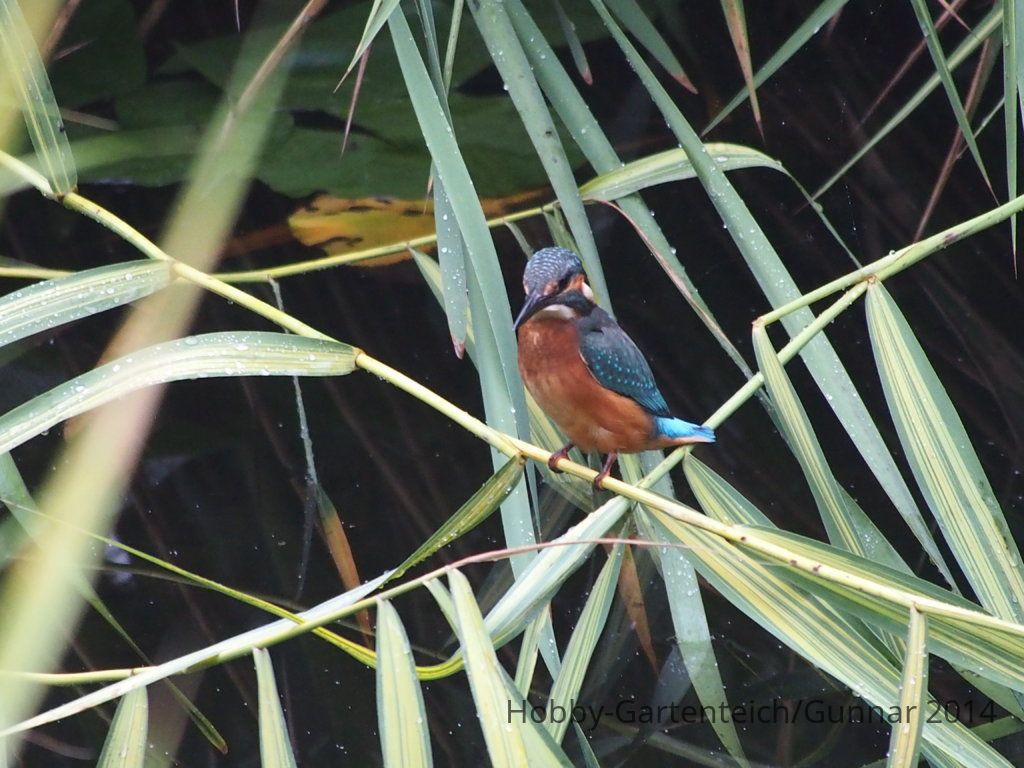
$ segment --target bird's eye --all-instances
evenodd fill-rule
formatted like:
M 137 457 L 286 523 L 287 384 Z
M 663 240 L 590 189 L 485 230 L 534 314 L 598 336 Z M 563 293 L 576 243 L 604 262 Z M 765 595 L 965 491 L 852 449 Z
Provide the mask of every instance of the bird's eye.
M 557 291 L 560 293 L 567 289 L 572 279 L 572 275 L 568 275 L 559 280 Z

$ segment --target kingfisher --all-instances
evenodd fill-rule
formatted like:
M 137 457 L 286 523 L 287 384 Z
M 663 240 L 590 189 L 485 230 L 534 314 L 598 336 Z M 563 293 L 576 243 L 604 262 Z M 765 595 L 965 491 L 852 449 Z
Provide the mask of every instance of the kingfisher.
M 534 398 L 571 441 L 549 457 L 548 467 L 558 473 L 556 465 L 574 447 L 607 455 L 593 484 L 596 490 L 609 474 L 618 454 L 690 444 L 715 442 L 714 430 L 672 416 L 647 361 L 635 343 L 609 314 L 595 304 L 579 257 L 567 248 L 549 247 L 535 252 L 525 267 L 523 284 L 526 300 L 514 324 L 518 340 L 518 365 L 524 383 Z

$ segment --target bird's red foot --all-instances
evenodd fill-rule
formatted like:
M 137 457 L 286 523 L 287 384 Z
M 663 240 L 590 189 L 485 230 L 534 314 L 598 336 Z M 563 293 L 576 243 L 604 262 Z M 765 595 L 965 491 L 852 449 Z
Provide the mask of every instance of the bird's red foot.
M 564 471 L 557 468 L 556 465 L 560 460 L 567 458 L 570 450 L 574 447 L 574 443 L 568 443 L 549 457 L 547 463 L 550 470 L 555 473 L 561 473 Z
M 611 469 L 617 458 L 617 453 L 614 452 L 607 455 L 600 471 L 593 481 L 593 488 L 596 490 L 600 490 L 605 479 L 609 476 Z

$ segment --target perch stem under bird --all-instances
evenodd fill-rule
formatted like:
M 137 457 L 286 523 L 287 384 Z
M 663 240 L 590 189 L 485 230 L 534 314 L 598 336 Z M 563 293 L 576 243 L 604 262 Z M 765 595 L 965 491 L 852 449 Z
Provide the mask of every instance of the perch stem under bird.
M 714 430 L 672 416 L 644 355 L 612 317 L 594 303 L 579 256 L 565 248 L 551 247 L 537 251 L 526 264 L 523 281 L 526 300 L 514 324 L 519 342 L 518 363 L 523 381 L 536 401 L 566 435 L 570 441 L 550 457 L 548 464 L 553 471 L 573 446 L 607 455 L 593 485 L 598 489 L 609 474 L 618 454 L 715 441 Z

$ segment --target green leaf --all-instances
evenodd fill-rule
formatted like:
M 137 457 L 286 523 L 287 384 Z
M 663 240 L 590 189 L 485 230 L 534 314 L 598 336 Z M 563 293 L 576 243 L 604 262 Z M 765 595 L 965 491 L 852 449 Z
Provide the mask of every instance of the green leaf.
M 138 688 L 127 693 L 119 703 L 101 753 L 97 762 L 97 768 L 142 768 L 146 756 L 148 728 L 148 697 L 146 688 Z
M 909 573 L 910 569 L 881 532 L 843 488 L 834 475 L 794 388 L 780 362 L 763 325 L 755 323 L 752 334 L 754 350 L 770 397 L 775 404 L 785 439 L 798 460 L 816 503 L 830 542 L 835 546 L 845 548 L 863 557 Z M 936 547 L 933 557 L 937 559 L 939 555 Z
M 776 546 L 795 557 L 802 557 L 819 567 L 828 566 L 845 574 L 845 579 L 860 579 L 863 583 L 884 584 L 891 595 L 900 594 L 905 600 L 883 599 L 847 582 L 815 577 L 803 570 L 785 570 L 781 573 L 788 580 L 817 596 L 831 610 L 841 609 L 891 633 L 904 633 L 906 626 L 908 605 L 919 599 L 937 601 L 958 610 L 980 611 L 976 604 L 920 578 L 802 536 L 776 529 L 767 518 L 723 479 L 691 456 L 687 458 L 685 467 L 687 479 L 706 513 L 722 522 L 749 526 L 749 536 Z M 962 667 L 976 671 L 996 683 L 1020 690 L 1024 683 L 1019 671 L 1024 663 L 1024 636 L 1007 628 L 973 625 L 961 619 L 931 614 L 932 651 Z
M 743 201 L 652 72 L 605 10 L 601 0 L 592 0 L 693 164 L 697 176 L 733 238 L 738 249 L 772 306 L 778 307 L 797 299 L 801 294 L 789 272 Z M 820 333 L 808 342 L 800 354 L 826 399 L 864 459 L 904 519 L 921 541 L 927 540 L 927 529 L 909 491 L 847 371 L 825 335 Z M 805 307 L 784 316 L 782 323 L 793 337 L 813 321 L 814 315 Z
M 897 705 L 900 674 L 880 647 L 860 633 L 852 623 L 832 609 L 785 580 L 779 570 L 712 534 L 686 525 L 665 515 L 643 511 L 656 541 L 682 548 L 697 569 L 726 599 L 809 661 L 840 680 L 868 702 L 889 711 Z M 928 758 L 949 756 L 973 768 L 983 766 L 1010 767 L 1007 761 L 959 722 L 925 723 L 923 751 Z M 709 506 L 715 502 L 702 499 L 702 505 Z
M 754 82 L 749 39 L 745 16 L 745 12 L 742 0 L 721 0 L 721 4 L 726 20 L 730 35 L 740 66 L 752 108 L 755 122 L 763 136 L 762 120 Z
M 923 725 L 927 718 L 928 668 L 927 619 L 920 611 L 911 610 L 907 636 L 899 704 L 900 719 L 893 724 L 888 755 L 887 768 L 913 768 L 918 765 Z
M 398 614 L 388 601 L 382 600 L 378 602 L 376 639 L 378 659 L 376 673 L 377 709 L 383 758 L 386 768 L 429 766 L 433 764 L 428 727 L 421 688 L 416 675 L 411 646 Z
M 391 15 L 399 5 L 399 0 L 374 0 L 373 5 L 367 18 L 363 32 L 353 54 L 344 76 L 347 77 L 370 46 Z
M 712 641 L 706 613 L 695 569 L 684 553 L 675 547 L 655 548 L 653 553 L 658 562 L 664 582 L 675 634 L 675 640 L 690 680 L 702 706 L 718 711 L 726 711 L 730 709 Z M 747 766 L 747 761 L 735 725 L 731 719 L 713 718 L 711 724 L 721 743 L 740 765 Z M 637 516 L 638 528 L 647 539 L 656 540 L 658 536 L 647 527 L 648 515 Z
M 488 2 L 482 4 L 470 3 L 477 25 L 540 159 L 571 231 L 597 302 L 606 308 L 611 306 L 596 245 L 570 164 L 541 91 L 526 55 L 502 3 Z
M 471 530 L 488 518 L 508 496 L 517 485 L 523 473 L 524 461 L 521 457 L 514 457 L 509 459 L 503 467 L 483 484 L 471 498 L 466 502 L 400 565 L 395 569 L 389 578 L 394 579 L 399 577 L 412 567 Z
M 840 12 L 848 0 L 824 0 L 821 4 L 810 14 L 784 43 L 778 47 L 765 63 L 753 74 L 753 85 L 755 89 L 762 85 L 816 34 L 828 20 Z M 738 106 L 750 96 L 750 90 L 746 87 L 737 92 L 734 96 L 718 113 L 703 131 L 703 135 L 708 133 L 730 114 Z
M 924 0 L 911 0 L 911 4 L 916 14 L 928 49 L 940 80 L 945 90 L 962 135 L 987 185 L 991 188 L 991 184 L 975 139 L 974 133 L 951 74 L 949 64 L 942 49 L 934 24 Z
M 351 606 L 379 588 L 389 574 L 385 573 L 378 577 L 302 612 L 298 616 L 307 626 L 298 625 L 292 618 L 283 618 L 247 631 L 138 672 L 130 677 L 105 686 L 27 719 L 8 726 L 0 726 L 0 738 L 65 718 L 89 708 L 116 699 L 133 690 L 146 687 L 154 682 L 216 663 L 220 663 L 251 654 L 254 649 L 271 645 L 310 630 L 311 626 L 319 626 L 338 616 L 351 613 Z
M 153 346 L 98 367 L 38 396 L 0 416 L 0 453 L 4 453 L 65 420 L 141 388 L 177 380 L 213 377 L 269 375 L 282 376 L 323 376 L 344 375 L 354 370 L 355 350 L 348 345 L 278 333 L 262 332 L 224 332 L 192 336 Z
M 545 547 L 533 560 L 487 614 L 486 625 L 496 648 L 512 639 L 535 615 L 538 610 L 547 603 L 560 586 L 589 556 L 595 545 L 590 541 L 602 536 L 621 519 L 629 507 L 624 497 L 615 497 L 554 540 L 566 546 Z
M 525 724 L 509 716 L 510 701 L 501 669 L 468 581 L 458 570 L 449 572 L 449 585 L 454 606 L 455 627 L 463 650 L 470 686 L 492 765 L 513 768 L 529 765 L 525 742 Z
M 1015 0 L 1003 0 L 1001 4 L 1003 16 L 1002 33 L 1003 67 L 1003 106 L 1005 146 L 1005 163 L 1008 200 L 1017 197 L 1018 179 L 1018 114 L 1024 120 L 1024 16 L 1018 13 Z M 1011 249 L 1015 257 L 1017 249 L 1017 215 L 1010 218 L 1011 230 Z
M 609 201 L 618 199 L 656 185 L 695 178 L 697 174 L 685 151 L 681 149 L 672 149 L 643 157 L 594 178 L 581 186 L 580 191 L 585 200 Z M 764 167 L 788 174 L 782 163 L 750 147 L 726 143 L 709 143 L 704 146 L 720 168 L 725 171 L 748 168 Z
M 957 411 L 901 312 L 881 283 L 874 283 L 868 289 L 867 314 L 872 346 L 888 405 L 915 478 L 950 547 L 981 602 L 994 615 L 1020 623 L 1024 618 L 1024 579 L 1020 553 Z
M 287 725 L 276 685 L 274 672 L 269 652 L 262 648 L 254 648 L 252 654 L 257 675 L 261 765 L 265 768 L 296 768 L 296 762 L 289 738 Z
M 648 15 L 635 0 L 611 0 L 608 4 L 624 26 L 660 65 L 664 67 L 673 78 L 691 92 L 696 94 L 697 90 L 661 34 L 651 21 Z
M 590 592 L 565 651 L 560 672 L 553 682 L 549 698 L 549 707 L 562 706 L 566 712 L 571 712 L 582 685 L 597 643 L 605 626 L 622 564 L 622 545 L 616 543 Z M 561 742 L 569 725 L 570 717 L 558 718 L 551 717 L 545 721 L 544 726 L 557 744 Z
M 575 25 L 565 12 L 560 0 L 553 0 L 563 34 L 578 72 L 583 80 L 589 85 L 593 83 L 593 76 L 583 47 L 575 28 Z
M 514 684 L 521 697 L 525 698 L 529 693 L 536 665 L 538 647 L 545 625 L 550 619 L 550 608 L 546 606 L 542 608 L 528 624 L 524 633 L 517 662 Z
M 5 79 L 9 78 L 21 104 L 29 135 L 53 194 L 59 196 L 73 191 L 77 184 L 76 167 L 59 109 L 43 63 L 17 0 L 0 0 L 0 58 L 5 64 Z
M 489 425 L 509 434 L 526 436 L 530 431 L 525 397 L 518 370 L 510 309 L 494 245 L 473 184 L 431 80 L 416 45 L 400 5 L 389 19 L 394 46 L 416 116 L 439 177 L 444 186 L 469 255 L 470 274 L 468 278 L 471 317 L 474 323 L 478 364 Z M 506 541 L 512 547 L 528 545 L 536 541 L 527 498 L 520 485 L 501 508 Z M 517 575 L 534 556 L 525 553 L 512 558 L 513 570 Z M 492 450 L 494 469 L 499 470 L 505 459 Z
M 171 282 L 171 272 L 169 263 L 143 260 L 101 267 L 38 283 L 9 293 L 0 298 L 0 348 L 38 332 L 132 302 L 163 288 Z
M 438 256 L 441 273 L 442 303 L 457 356 L 461 357 L 465 345 L 469 316 L 469 297 L 467 285 L 467 257 L 465 244 L 458 228 L 450 201 L 444 191 L 443 183 L 438 179 L 434 186 L 434 211 Z

